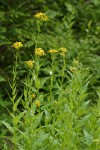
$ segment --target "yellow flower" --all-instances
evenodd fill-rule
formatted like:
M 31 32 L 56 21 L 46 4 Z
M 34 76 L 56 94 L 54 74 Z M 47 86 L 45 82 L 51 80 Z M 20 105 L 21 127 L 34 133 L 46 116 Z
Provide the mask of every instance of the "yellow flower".
M 26 63 L 30 69 L 31 68 L 33 67 L 33 63 L 36 61 L 28 60 L 30 61 L 26 61 Z
M 73 72 L 77 70 L 75 67 L 70 67 L 70 71 Z
M 36 18 L 42 21 L 47 21 L 48 20 L 48 16 L 46 15 L 45 14 L 45 13 L 40 12 L 35 14 L 35 18 Z
M 100 140 L 98 139 L 94 139 L 93 141 L 98 144 L 100 143 Z
M 20 42 L 16 42 L 11 46 L 14 47 L 16 49 L 18 49 L 24 45 Z
M 37 108 L 40 107 L 40 101 L 38 100 L 36 100 L 36 106 Z
M 42 56 L 46 55 L 43 49 L 39 48 L 36 48 L 35 51 L 35 55 Z
M 63 48 L 58 49 L 60 50 L 60 55 L 65 56 L 65 54 L 67 51 L 67 49 L 62 47 Z
M 53 53 L 57 53 L 58 51 L 54 49 L 50 49 L 48 52 L 52 54 Z
M 36 94 L 34 92 L 31 96 L 33 99 L 36 98 Z
M 57 104 L 61 103 L 58 101 L 53 102 L 56 104 Z
M 67 49 L 62 47 L 62 48 L 59 49 L 60 51 L 66 53 L 67 51 Z
M 76 66 L 77 64 L 78 66 L 79 62 L 78 60 L 74 60 L 73 62 Z

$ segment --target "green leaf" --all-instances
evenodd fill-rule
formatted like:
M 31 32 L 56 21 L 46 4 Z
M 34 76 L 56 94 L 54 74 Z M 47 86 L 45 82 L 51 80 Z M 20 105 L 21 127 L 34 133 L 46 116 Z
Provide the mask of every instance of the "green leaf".
M 82 88 L 82 94 L 84 94 L 86 92 L 88 85 L 90 81 L 86 83 Z
M 19 97 L 19 99 L 14 103 L 13 108 L 14 113 L 17 109 L 17 107 L 22 97 L 23 96 Z
M 6 129 L 10 129 L 8 130 L 13 133 L 14 131 L 13 127 L 11 127 L 11 125 L 4 121 L 0 121 L 8 128 Z
M 47 133 L 41 132 L 38 139 L 37 139 L 36 143 L 40 145 L 45 141 L 45 138 L 46 140 L 49 134 Z
M 73 7 L 70 3 L 66 2 L 65 1 L 65 5 L 70 13 L 71 12 L 73 11 Z
M 25 113 L 27 111 L 23 111 L 22 114 L 20 111 L 20 114 L 14 117 L 13 120 L 13 124 L 16 126 L 19 122 Z
M 93 136 L 90 134 L 85 130 L 83 130 L 85 138 L 85 142 L 89 147 L 93 141 Z
M 4 77 L 0 76 L 0 82 L 2 82 L 6 81 Z
M 45 83 L 49 78 L 50 77 L 45 77 L 47 78 L 41 79 L 41 84 L 40 82 L 41 89 L 43 87 Z
M 87 112 L 87 107 L 90 101 L 87 101 L 85 102 L 78 108 L 76 112 L 78 115 L 79 116 L 81 116 Z
M 34 117 L 34 122 L 33 127 L 35 128 L 40 124 L 42 117 L 43 113 L 40 114 L 35 116 Z

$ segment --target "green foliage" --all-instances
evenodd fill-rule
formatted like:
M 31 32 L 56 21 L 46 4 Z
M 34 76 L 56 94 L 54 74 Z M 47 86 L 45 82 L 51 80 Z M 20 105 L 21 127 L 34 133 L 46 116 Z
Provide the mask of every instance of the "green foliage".
M 59 0 L 51 1 L 53 0 L 24 1 L 0 0 L 0 51 L 1 57 L 0 62 L 1 66 L 0 71 L 0 138 L 1 143 L 0 149 L 9 150 L 28 150 L 26 149 L 35 150 L 39 149 L 42 150 L 68 150 L 81 150 L 85 149 L 90 150 L 99 150 L 100 148 L 100 89 L 99 91 L 100 83 L 100 65 L 99 42 L 100 44 L 99 35 L 100 31 L 99 18 L 99 8 L 100 4 L 99 0 L 92 0 L 88 1 L 82 0 L 81 1 Z M 34 14 L 38 12 L 44 12 L 48 17 L 48 21 L 41 22 L 35 18 Z M 12 43 L 20 40 L 24 46 L 20 49 L 15 49 L 11 47 Z M 46 55 L 42 56 L 37 56 L 34 51 L 39 47 L 43 48 Z M 67 48 L 66 54 L 61 52 L 60 47 Z M 47 51 L 51 49 L 57 50 L 57 53 L 51 53 Z M 27 61 L 31 59 L 31 63 Z

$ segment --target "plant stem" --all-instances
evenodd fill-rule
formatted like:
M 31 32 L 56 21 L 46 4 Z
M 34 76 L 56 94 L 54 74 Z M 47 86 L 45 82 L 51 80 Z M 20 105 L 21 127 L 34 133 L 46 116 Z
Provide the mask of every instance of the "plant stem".
M 38 29 L 37 37 L 35 45 L 35 49 L 36 49 L 38 44 L 40 33 L 41 30 L 40 29 L 41 25 L 39 21 L 37 21 L 37 31 Z

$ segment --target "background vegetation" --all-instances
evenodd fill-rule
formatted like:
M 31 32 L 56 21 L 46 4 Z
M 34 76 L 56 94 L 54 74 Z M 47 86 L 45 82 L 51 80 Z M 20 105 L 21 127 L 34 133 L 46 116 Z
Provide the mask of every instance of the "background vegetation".
M 49 146 L 45 147 L 45 144 L 37 148 L 37 144 L 34 145 L 34 150 L 39 148 L 43 149 L 47 149 L 50 145 L 50 138 L 52 142 L 54 138 L 56 143 L 51 143 L 51 149 L 61 149 L 60 145 L 65 139 L 69 140 L 66 134 L 65 135 L 66 127 L 62 132 L 61 128 L 67 124 L 70 119 L 67 115 L 68 120 L 64 123 L 65 118 L 64 113 L 57 118 L 56 114 L 60 114 L 64 110 L 69 110 L 68 107 L 71 107 L 69 113 L 70 115 L 73 112 L 72 118 L 74 118 L 78 112 L 75 111 L 76 106 L 80 108 L 82 105 L 82 113 L 76 120 L 72 121 L 72 119 L 69 123 L 72 128 L 68 128 L 70 132 L 73 129 L 72 137 L 67 145 L 63 142 L 62 147 L 63 150 L 80 149 L 88 149 L 92 150 L 92 148 L 99 150 L 100 148 L 100 142 L 97 141 L 97 145 L 93 144 L 93 140 L 100 140 L 100 136 L 98 136 L 100 132 L 100 113 L 99 108 L 100 104 L 99 100 L 100 100 L 100 50 L 100 22 L 99 24 L 100 16 L 100 1 L 98 0 L 42 0 L 16 0 L 18 1 L 10 0 L 0 0 L 0 120 L 5 121 L 12 125 L 11 118 L 9 114 L 12 110 L 12 103 L 9 97 L 12 92 L 12 88 L 9 83 L 13 84 L 13 78 L 14 72 L 12 72 L 13 68 L 15 64 L 15 52 L 11 45 L 17 41 L 21 41 L 24 45 L 21 49 L 20 53 L 21 61 L 18 62 L 16 81 L 17 85 L 16 89 L 17 93 L 16 100 L 22 95 L 24 86 L 22 82 L 23 82 L 27 75 L 27 68 L 24 62 L 27 60 L 31 59 L 35 50 L 37 34 L 38 34 L 36 20 L 33 16 L 38 12 L 44 12 L 49 17 L 48 21 L 41 26 L 41 30 L 38 42 L 38 47 L 42 47 L 46 51 L 50 49 L 58 49 L 61 47 L 66 47 L 67 49 L 65 70 L 67 69 L 66 76 L 64 73 L 64 78 L 66 82 L 66 85 L 64 81 L 60 84 L 59 81 L 62 77 L 60 70 L 63 63 L 62 59 L 57 55 L 55 67 L 56 77 L 53 82 L 55 86 L 53 90 L 56 95 L 53 99 L 58 101 L 60 98 L 57 93 L 59 90 L 58 85 L 61 86 L 63 85 L 64 91 L 66 88 L 75 90 L 74 97 L 78 98 L 77 88 L 85 92 L 82 93 L 88 93 L 85 100 L 84 100 L 77 106 L 76 102 L 73 102 L 74 107 L 73 109 L 67 99 L 74 100 L 69 91 L 69 95 L 64 95 L 62 99 L 62 105 L 60 105 L 64 107 L 56 108 L 55 113 L 52 105 L 52 109 L 49 109 L 50 105 L 46 108 L 42 107 L 40 112 L 36 112 L 40 118 L 42 117 L 42 124 L 43 122 L 43 116 L 40 114 L 45 112 L 45 116 L 54 113 L 58 122 L 62 118 L 61 126 L 59 126 L 54 125 L 54 120 L 50 119 L 47 123 L 47 127 L 46 132 L 43 128 L 41 131 L 39 126 L 39 131 L 40 137 L 44 135 L 44 143 L 49 143 Z M 16 143 L 16 141 L 11 141 L 7 140 L 10 134 L 7 129 L 3 124 L 5 123 L 0 122 L 0 136 L 2 143 L 0 146 L 1 149 L 8 149 L 7 145 L 12 145 L 12 143 Z M 48 77 L 48 73 L 50 65 L 52 61 L 51 57 L 47 55 L 46 60 L 42 68 L 39 73 L 39 77 L 44 78 Z M 71 65 L 76 58 L 83 66 L 78 68 L 80 70 L 79 74 L 74 74 L 74 77 L 68 73 Z M 50 81 L 48 79 L 39 91 L 45 94 L 49 94 L 49 90 L 48 86 Z M 23 102 L 19 102 L 18 106 L 18 110 L 17 114 L 20 114 L 26 108 L 23 104 Z M 78 81 L 74 80 L 77 75 L 82 76 L 82 84 L 80 81 L 80 87 L 74 86 L 78 84 Z M 51 124 L 53 130 L 52 134 L 50 134 L 49 124 Z M 76 141 L 73 141 L 75 132 L 77 133 L 77 137 Z M 56 132 L 60 133 L 55 138 L 54 137 L 55 133 Z M 27 145 L 23 145 L 23 149 L 27 149 Z M 79 130 L 85 125 L 84 131 Z M 89 127 L 85 126 L 87 119 Z M 80 121 L 79 122 L 79 126 L 76 126 L 76 122 Z M 83 106 L 88 106 L 88 110 L 84 108 Z M 84 141 L 81 146 L 79 141 Z M 25 132 L 25 136 L 29 136 L 29 134 Z M 84 91 L 84 86 L 88 84 L 86 88 Z M 44 97 L 40 95 L 41 101 Z M 80 117 L 84 116 L 82 122 Z M 68 106 L 64 105 L 63 104 L 67 102 Z M 25 118 L 29 114 L 25 113 Z M 68 83 L 69 78 L 72 82 Z M 58 141 L 59 137 L 63 137 L 59 139 L 62 141 Z M 46 97 L 47 103 L 49 99 Z M 28 121 L 27 128 L 30 123 Z M 56 126 L 57 131 L 54 130 Z M 94 133 L 96 129 L 98 132 Z M 44 58 L 40 62 L 41 64 Z M 28 90 L 26 86 L 26 92 Z M 61 131 L 61 133 L 58 132 L 58 130 Z M 95 111 L 91 114 L 89 113 Z M 22 126 L 18 128 L 19 130 Z M 25 141 L 20 142 L 25 143 Z M 6 144 L 4 148 L 4 143 Z M 31 146 L 30 150 L 33 148 Z M 59 84 L 55 84 L 57 82 Z M 47 140 L 47 136 L 49 137 Z M 67 146 L 68 148 L 64 148 Z M 43 141 L 39 142 L 42 143 Z

